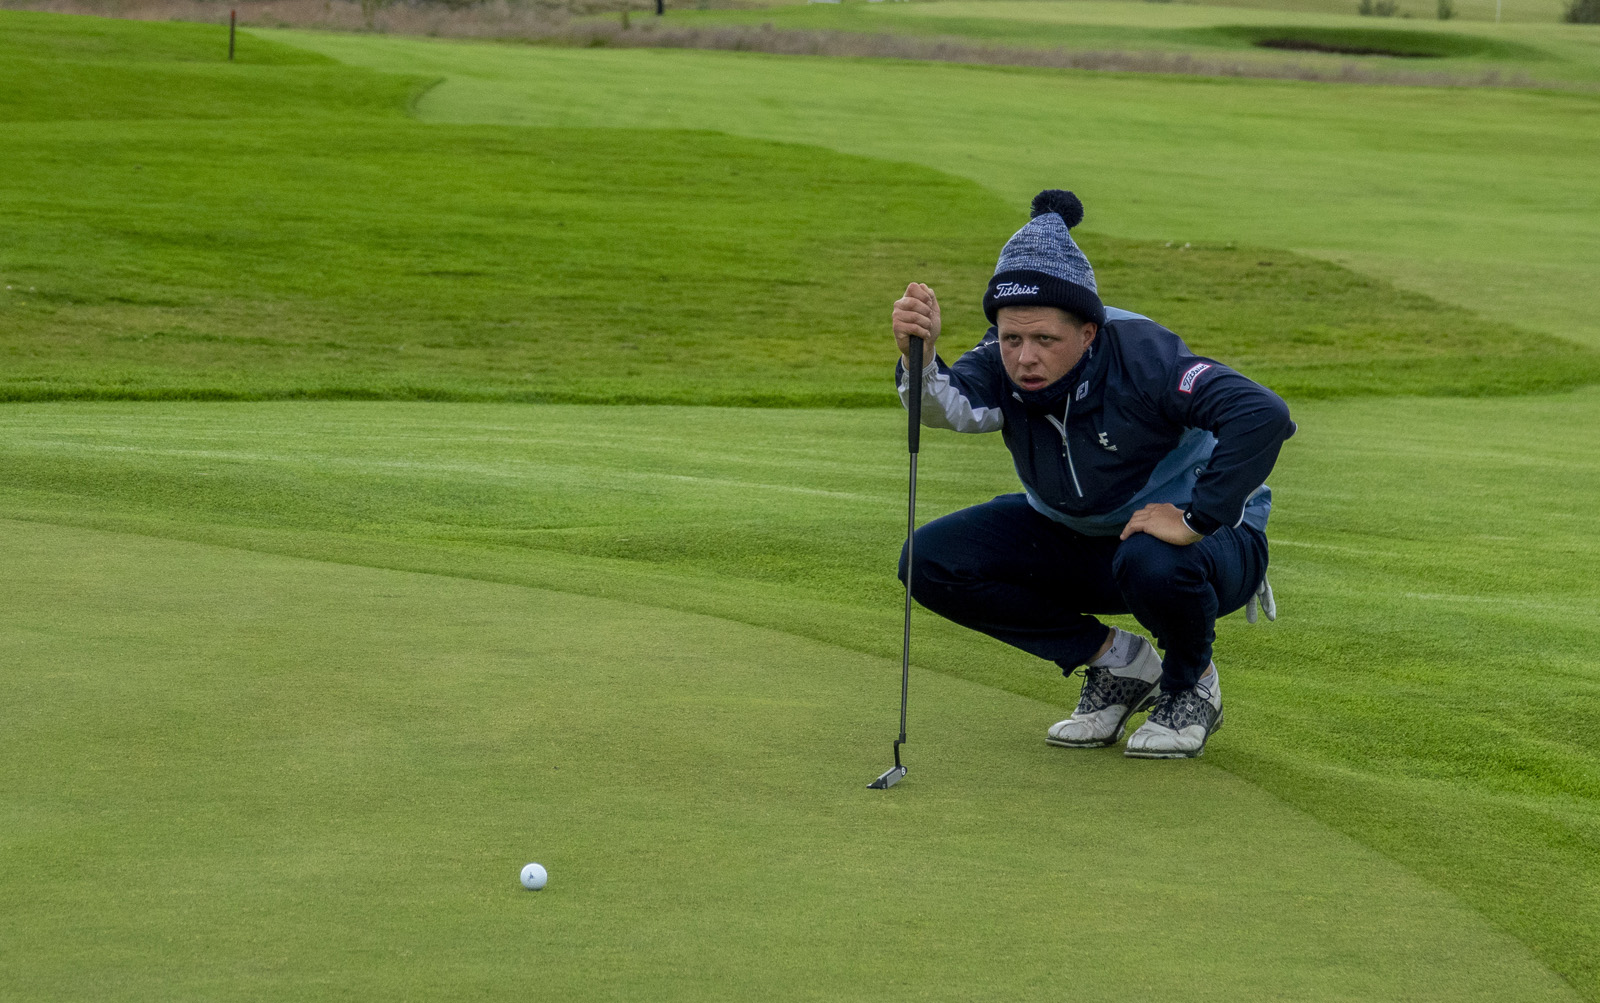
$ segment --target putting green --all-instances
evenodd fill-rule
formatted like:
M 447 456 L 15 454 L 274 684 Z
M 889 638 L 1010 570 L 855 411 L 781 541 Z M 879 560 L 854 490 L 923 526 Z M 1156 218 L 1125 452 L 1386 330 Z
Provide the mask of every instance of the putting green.
M 1566 985 L 1476 913 L 1387 860 L 1206 763 L 1154 764 L 1047 748 L 1039 739 L 1055 708 L 938 673 L 916 672 L 910 779 L 888 794 L 863 789 L 885 762 L 898 673 L 894 662 L 719 619 L 517 586 L 308 561 L 196 544 L 13 521 L 0 522 L 8 629 L 0 635 L 0 754 L 4 754 L 0 934 L 8 945 L 0 994 L 13 999 L 473 998 L 600 999 L 1035 999 L 1062 994 L 1097 1001 L 1176 991 L 1191 999 L 1552 1000 L 1574 998 Z M 550 889 L 526 894 L 514 878 L 528 858 L 550 866 Z
M 1252 628 L 1233 615 L 1218 625 L 1231 720 L 1205 761 L 1253 783 L 1462 899 L 1595 999 L 1600 860 L 1599 691 L 1595 542 L 1580 514 L 1600 486 L 1600 463 L 1583 444 L 1600 419 L 1600 392 L 1508 399 L 1326 402 L 1295 405 L 1302 428 L 1275 471 L 1274 572 L 1284 618 Z M 232 546 L 290 556 L 559 590 L 729 619 L 894 662 L 898 657 L 900 593 L 889 573 L 904 525 L 904 419 L 893 412 L 389 403 L 143 404 L 24 404 L 0 408 L 0 517 Z M 917 664 L 1061 710 L 1075 690 L 1038 661 L 918 611 Z M 918 493 L 924 519 L 1016 488 L 1005 450 L 993 438 L 930 433 Z

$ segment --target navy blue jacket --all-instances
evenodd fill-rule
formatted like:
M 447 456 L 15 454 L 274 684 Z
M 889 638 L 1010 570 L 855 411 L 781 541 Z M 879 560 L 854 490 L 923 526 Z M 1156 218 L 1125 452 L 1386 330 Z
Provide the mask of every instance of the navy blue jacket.
M 1203 534 L 1243 523 L 1264 530 L 1272 496 L 1264 483 L 1284 441 L 1296 432 L 1286 404 L 1275 393 L 1211 359 L 1195 355 L 1177 335 L 1141 315 L 1107 307 L 1107 321 L 1083 359 L 1064 379 L 1072 389 L 1060 413 L 1030 413 L 1018 388 L 1004 371 L 995 328 L 951 366 L 936 357 L 924 372 L 922 424 L 964 432 L 1001 431 L 1033 508 L 1086 535 L 1117 536 L 1133 513 L 1149 503 L 1168 502 L 1185 510 L 1189 526 Z M 902 365 L 896 374 L 903 402 L 910 392 Z

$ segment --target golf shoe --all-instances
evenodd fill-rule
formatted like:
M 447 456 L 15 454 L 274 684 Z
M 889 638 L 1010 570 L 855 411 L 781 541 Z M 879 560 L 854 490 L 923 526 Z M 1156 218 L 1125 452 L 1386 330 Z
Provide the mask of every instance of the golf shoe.
M 1202 755 L 1209 736 L 1221 728 L 1223 721 L 1222 701 L 1216 668 L 1213 663 L 1195 687 L 1175 692 L 1164 692 L 1157 696 L 1148 718 L 1129 738 L 1125 750 L 1125 756 L 1136 758 L 1195 758 Z
M 1047 733 L 1047 744 L 1076 748 L 1095 748 L 1113 744 L 1121 737 L 1128 719 L 1134 714 L 1149 707 L 1158 690 L 1162 670 L 1160 657 L 1147 639 L 1137 636 L 1133 656 L 1127 666 L 1116 668 L 1089 666 L 1084 669 L 1085 680 L 1078 705 L 1072 716 L 1053 725 Z

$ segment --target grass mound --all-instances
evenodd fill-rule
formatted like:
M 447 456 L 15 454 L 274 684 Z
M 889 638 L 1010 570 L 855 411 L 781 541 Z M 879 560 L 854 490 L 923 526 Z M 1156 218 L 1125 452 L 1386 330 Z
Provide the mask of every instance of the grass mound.
M 993 212 L 993 200 L 957 178 L 810 149 L 710 135 L 606 130 L 530 130 L 345 123 L 336 128 L 298 125 L 113 127 L 33 146 L 32 166 L 7 194 L 38 222 L 0 271 L 27 293 L 10 293 L 14 352 L 30 359 L 9 372 L 0 396 L 505 398 L 740 403 L 887 403 L 883 319 L 903 274 L 925 271 L 944 287 L 981 285 L 974 268 L 990 240 L 969 228 L 974 212 Z M 117 137 L 113 157 L 91 152 L 109 134 Z M 64 230 L 80 240 L 55 243 Z
M 1125 237 L 1301 249 L 1491 318 L 1508 333 L 1520 327 L 1600 348 L 1600 288 L 1591 281 L 1585 263 L 1600 259 L 1600 220 L 1587 166 L 1600 160 L 1600 101 L 1568 95 L 1207 80 L 691 52 L 574 50 L 284 32 L 282 37 L 357 65 L 407 72 L 420 65 L 449 76 L 418 103 L 418 116 L 432 122 L 699 128 L 828 147 L 855 154 L 916 163 L 968 177 L 1020 208 L 1042 187 L 1071 187 L 1086 197 L 1089 226 Z M 1015 141 L 997 142 L 994 121 L 1011 122 Z M 1104 6 L 1125 9 L 1196 7 L 1119 3 Z
M 227 28 L 197 24 L 139 22 L 0 10 L 0 123 L 135 119 L 400 117 L 428 81 L 346 67 L 324 56 L 268 40 L 245 36 L 232 64 L 227 61 Z M 7 152 L 23 152 L 12 138 Z
M 227 66 L 203 28 L 1 13 L 28 27 L 35 93 L 77 94 L 54 105 L 15 95 L 0 205 L 13 226 L 0 255 L 0 346 L 7 358 L 0 399 L 117 398 L 153 399 L 364 398 L 888 406 L 886 308 L 911 277 L 932 283 L 944 295 L 950 356 L 976 341 L 985 326 L 977 305 L 999 245 L 1026 217 L 974 183 L 931 170 L 805 147 L 707 133 L 419 125 L 401 118 L 417 80 L 293 59 L 267 44 L 263 64 Z M 1600 380 L 1600 357 L 1557 340 L 1499 326 L 1335 267 L 1275 251 L 1167 246 L 1086 235 L 1108 302 L 1149 313 L 1191 341 L 1291 395 L 1523 392 Z M 178 87 L 153 69 L 217 74 L 232 90 Z M 88 107 L 124 121 L 81 122 Z

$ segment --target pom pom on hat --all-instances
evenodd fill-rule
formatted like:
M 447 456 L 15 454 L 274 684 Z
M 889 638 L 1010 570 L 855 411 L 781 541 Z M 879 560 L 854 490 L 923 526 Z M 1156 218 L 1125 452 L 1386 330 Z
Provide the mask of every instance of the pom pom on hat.
M 1070 230 L 1082 221 L 1084 213 L 1083 205 L 1076 195 L 1069 191 L 1051 189 L 1041 192 L 1032 199 L 1030 218 L 1034 218 L 1047 213 L 1055 213 L 1059 215 Z
M 1081 320 L 1105 325 L 1107 313 L 1099 296 L 1092 266 L 1069 231 L 1083 220 L 1083 203 L 1070 191 L 1045 190 L 1032 200 L 1030 221 L 1013 235 L 1003 248 L 983 301 L 985 314 L 993 324 L 1002 308 L 1012 306 L 1054 306 Z M 1058 219 L 1041 218 L 1054 214 Z

